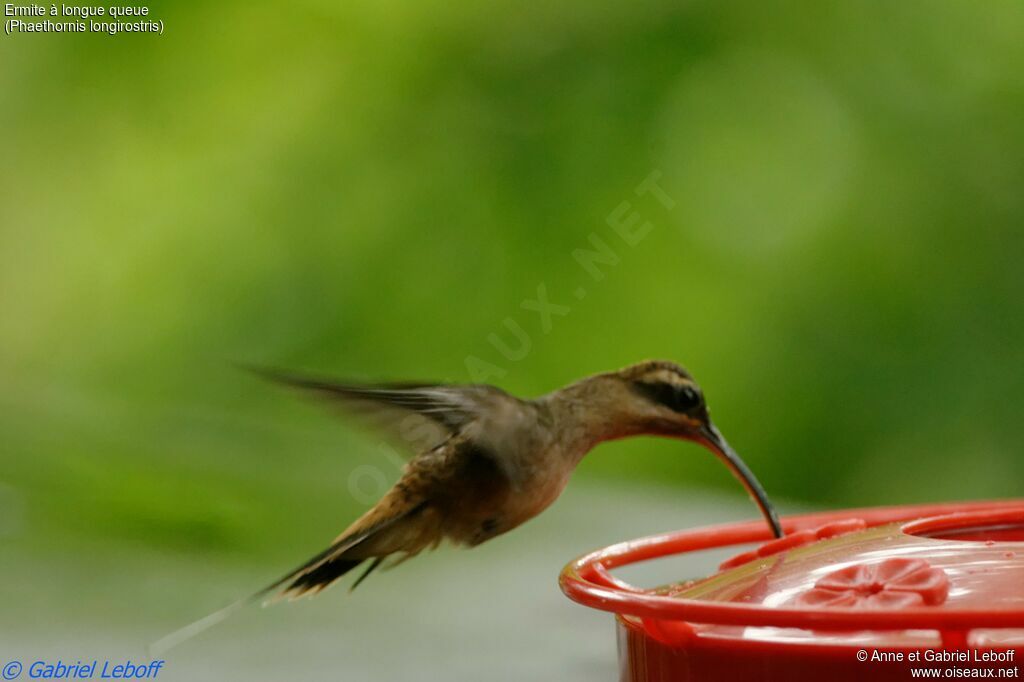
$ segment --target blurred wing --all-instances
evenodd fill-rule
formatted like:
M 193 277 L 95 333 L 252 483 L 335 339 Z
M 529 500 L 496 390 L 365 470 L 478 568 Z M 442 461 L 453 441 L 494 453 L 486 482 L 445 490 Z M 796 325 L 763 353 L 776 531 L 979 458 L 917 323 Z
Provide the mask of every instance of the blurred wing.
M 431 449 L 462 429 L 500 402 L 513 399 L 499 389 L 487 385 L 396 384 L 359 385 L 265 369 L 253 369 L 257 374 L 276 382 L 301 389 L 326 399 L 369 426 L 383 433 L 392 442 L 412 452 L 418 452 Z

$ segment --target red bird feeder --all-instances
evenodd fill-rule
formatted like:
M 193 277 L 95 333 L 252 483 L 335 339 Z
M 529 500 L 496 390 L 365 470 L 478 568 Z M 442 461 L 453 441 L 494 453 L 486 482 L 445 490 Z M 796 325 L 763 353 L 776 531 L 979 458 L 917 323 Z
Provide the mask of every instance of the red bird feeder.
M 1024 655 L 1024 500 L 862 509 L 784 518 L 785 537 L 773 540 L 764 522 L 738 523 L 649 537 L 608 547 L 575 560 L 562 571 L 562 590 L 574 601 L 617 614 L 622 681 L 805 680 L 905 680 L 915 678 L 1014 678 Z M 611 575 L 610 569 L 649 559 L 760 542 L 760 546 L 730 558 L 710 577 L 648 590 L 634 587 Z

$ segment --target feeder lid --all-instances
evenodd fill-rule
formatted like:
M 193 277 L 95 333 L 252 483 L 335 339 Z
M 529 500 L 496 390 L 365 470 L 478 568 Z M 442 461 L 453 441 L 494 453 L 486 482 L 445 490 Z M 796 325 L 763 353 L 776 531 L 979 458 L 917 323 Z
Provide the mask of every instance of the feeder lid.
M 869 528 L 866 520 L 855 517 L 797 531 L 725 561 L 719 573 L 695 584 L 670 589 L 672 596 L 709 601 L 796 607 L 877 611 L 924 607 L 994 609 L 1024 607 L 1024 509 L 952 514 L 904 523 L 896 522 Z
M 755 524 L 735 524 L 652 537 L 606 548 L 577 560 L 563 571 L 562 586 L 569 596 L 589 605 L 639 619 L 661 638 L 677 642 L 696 636 L 784 642 L 843 643 L 870 640 L 892 645 L 932 645 L 940 638 L 944 644 L 1024 642 L 1024 502 L 1013 501 L 879 508 L 785 518 L 786 536 L 764 542 L 768 530 Z M 666 555 L 758 542 L 762 543 L 723 562 L 712 576 L 649 590 L 636 589 L 611 575 L 609 568 Z

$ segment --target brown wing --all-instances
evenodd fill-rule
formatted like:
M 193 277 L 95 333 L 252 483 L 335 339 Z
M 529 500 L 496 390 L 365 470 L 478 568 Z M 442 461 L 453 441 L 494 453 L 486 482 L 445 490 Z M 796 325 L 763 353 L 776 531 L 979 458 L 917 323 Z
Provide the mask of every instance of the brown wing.
M 420 455 L 410 462 L 407 473 L 395 488 L 406 486 L 411 490 L 423 489 L 431 510 L 437 513 L 441 534 L 457 544 L 476 545 L 498 534 L 508 527 L 502 511 L 507 508 L 512 491 L 511 481 L 500 459 L 492 452 L 467 438 L 459 438 L 444 448 Z
M 308 376 L 282 371 L 250 367 L 259 375 L 279 383 L 301 389 L 324 398 L 369 426 L 384 433 L 393 442 L 412 452 L 421 452 L 435 447 L 460 431 L 498 403 L 516 400 L 499 389 L 486 385 L 451 385 L 435 383 L 358 384 Z

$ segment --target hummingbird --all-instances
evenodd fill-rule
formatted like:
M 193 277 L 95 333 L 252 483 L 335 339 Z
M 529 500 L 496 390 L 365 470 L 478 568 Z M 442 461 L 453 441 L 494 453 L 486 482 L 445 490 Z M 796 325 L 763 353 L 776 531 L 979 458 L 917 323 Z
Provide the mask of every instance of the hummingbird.
M 366 566 L 350 587 L 351 591 L 387 560 L 392 566 L 447 541 L 470 548 L 510 531 L 544 511 L 558 498 L 581 459 L 601 442 L 643 435 L 666 437 L 700 443 L 720 458 L 745 487 L 777 538 L 784 535 L 777 514 L 758 480 L 713 424 L 702 390 L 686 370 L 672 361 L 649 360 L 612 372 L 593 375 L 535 399 L 520 399 L 494 386 L 417 383 L 364 384 L 348 383 L 274 370 L 256 369 L 256 373 L 280 383 L 320 396 L 350 415 L 363 418 L 414 451 L 398 480 L 375 505 L 353 522 L 323 551 L 256 593 L 162 640 L 164 650 L 208 627 L 236 609 L 275 594 L 291 599 L 318 593 L 361 565 Z

